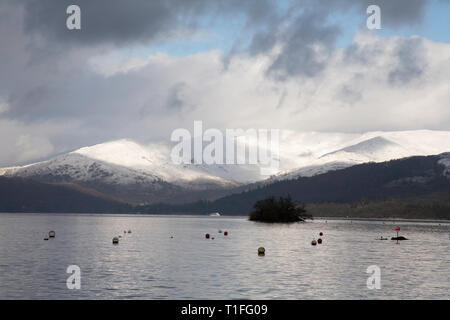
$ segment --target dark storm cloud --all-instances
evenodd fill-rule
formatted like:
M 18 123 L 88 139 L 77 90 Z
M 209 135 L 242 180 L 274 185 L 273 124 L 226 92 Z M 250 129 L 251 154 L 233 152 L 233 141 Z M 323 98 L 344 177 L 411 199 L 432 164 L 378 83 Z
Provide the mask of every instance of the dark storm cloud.
M 63 43 L 74 42 L 85 45 L 94 45 L 100 43 L 110 42 L 120 44 L 146 40 L 166 36 L 180 26 L 178 19 L 183 10 L 186 16 L 195 11 L 199 1 L 144 1 L 130 0 L 126 1 L 116 0 L 103 1 L 93 0 L 78 0 L 74 1 L 60 0 L 34 0 L 25 2 L 26 18 L 26 31 L 33 33 L 39 32 L 52 39 Z M 80 5 L 81 11 L 81 22 L 82 30 L 78 32 L 72 32 L 66 28 L 66 8 L 72 4 Z
M 278 80 L 294 76 L 306 76 L 313 77 L 322 71 L 327 64 L 326 59 L 335 49 L 335 43 L 342 29 L 338 24 L 329 24 L 329 17 L 336 12 L 346 12 L 354 9 L 355 14 L 360 13 L 362 17 L 366 18 L 366 8 L 373 3 L 381 7 L 382 20 L 383 26 L 390 26 L 395 27 L 420 23 L 423 17 L 425 9 L 426 0 L 400 0 L 396 1 L 386 0 L 371 1 L 361 0 L 329 0 L 315 1 L 293 1 L 292 5 L 286 13 L 274 17 L 267 23 L 271 28 L 255 32 L 249 47 L 249 54 L 254 55 L 265 54 L 273 49 L 277 45 L 281 45 L 281 50 L 268 71 L 268 75 L 275 75 Z M 349 48 L 348 56 L 360 48 Z
M 103 44 L 126 45 L 156 41 L 166 41 L 180 37 L 186 38 L 207 23 L 213 23 L 216 18 L 229 20 L 244 19 L 244 29 L 224 59 L 225 67 L 235 55 L 246 51 L 253 56 L 269 52 L 277 45 L 281 45 L 281 51 L 267 72 L 279 79 L 294 76 L 313 76 L 320 72 L 326 64 L 322 59 L 334 50 L 336 40 L 341 30 L 340 25 L 327 23 L 329 18 L 334 13 L 351 11 L 365 18 L 367 5 L 375 4 L 381 6 L 383 26 L 395 27 L 420 23 L 423 17 L 426 4 L 426 0 L 319 0 L 294 0 L 286 3 L 279 8 L 276 1 L 264 0 L 217 0 L 213 1 L 199 0 L 169 0 L 159 1 L 137 0 L 111 0 L 107 1 L 95 0 L 32 0 L 23 2 L 25 7 L 25 30 L 31 34 L 38 34 L 51 41 L 50 46 L 73 44 L 84 46 L 94 46 Z M 80 5 L 82 13 L 82 31 L 73 32 L 66 28 L 66 8 L 72 4 Z
M 395 27 L 415 25 L 421 23 L 424 17 L 427 0 L 346 0 L 346 2 L 355 4 L 361 8 L 359 9 L 364 9 L 371 5 L 377 5 L 381 8 L 382 20 L 382 24 L 388 27 Z
M 268 74 L 274 74 L 277 78 L 282 79 L 287 77 L 300 75 L 312 77 L 321 71 L 327 64 L 326 60 L 328 56 L 333 50 L 335 41 L 340 30 L 334 26 L 326 26 L 326 18 L 324 14 L 319 12 L 308 12 L 299 16 L 293 23 L 294 27 L 289 29 L 281 37 L 284 44 L 283 49 L 268 70 Z
M 212 18 L 224 15 L 230 15 L 246 14 L 248 26 L 261 23 L 274 9 L 276 3 L 268 0 L 248 0 L 241 3 L 235 0 L 220 0 L 216 1 L 194 0 L 165 0 L 161 1 L 137 0 L 110 0 L 106 1 L 94 0 L 32 0 L 24 2 L 26 14 L 26 30 L 31 33 L 38 33 L 53 40 L 64 43 L 76 43 L 80 45 L 96 45 L 100 43 L 113 43 L 119 45 L 156 40 L 165 40 L 180 34 L 184 36 L 199 27 L 201 18 L 206 17 Z M 66 9 L 70 4 L 75 4 L 81 7 L 81 32 L 72 32 L 66 28 Z
M 382 8 L 382 22 L 388 26 L 396 26 L 419 23 L 424 15 L 426 0 L 318 0 L 294 0 L 286 10 L 277 10 L 277 2 L 268 0 L 248 0 L 244 1 L 230 0 L 217 0 L 213 1 L 199 0 L 165 0 L 161 1 L 137 0 L 29 0 L 20 2 L 24 4 L 26 13 L 25 25 L 27 32 L 37 33 L 64 43 L 71 42 L 87 45 L 108 42 L 112 42 L 118 44 L 161 39 L 172 36 L 174 32 L 189 32 L 199 26 L 201 17 L 213 18 L 226 16 L 231 20 L 244 14 L 247 28 L 255 28 L 261 32 L 256 33 L 253 39 L 252 51 L 260 46 L 265 49 L 273 40 L 273 31 L 284 22 L 287 16 L 297 14 L 305 10 L 327 15 L 339 11 L 346 11 L 354 9 L 364 15 L 368 5 L 377 4 Z M 66 8 L 72 4 L 80 5 L 82 12 L 82 32 L 72 32 L 66 29 Z M 291 26 L 296 29 L 297 24 Z

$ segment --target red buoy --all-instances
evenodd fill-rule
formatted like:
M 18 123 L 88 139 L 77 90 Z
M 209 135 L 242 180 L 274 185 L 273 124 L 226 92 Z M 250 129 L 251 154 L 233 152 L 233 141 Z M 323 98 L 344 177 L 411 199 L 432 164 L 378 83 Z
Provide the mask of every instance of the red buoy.
M 210 237 L 210 234 L 206 234 L 205 237 L 207 239 L 211 238 Z
M 317 244 L 322 244 L 322 239 L 320 237 L 317 242 L 319 243 Z
M 226 230 L 224 233 L 224 236 L 227 236 L 228 234 L 228 232 Z
M 318 234 L 321 236 L 323 236 L 323 233 L 321 232 Z

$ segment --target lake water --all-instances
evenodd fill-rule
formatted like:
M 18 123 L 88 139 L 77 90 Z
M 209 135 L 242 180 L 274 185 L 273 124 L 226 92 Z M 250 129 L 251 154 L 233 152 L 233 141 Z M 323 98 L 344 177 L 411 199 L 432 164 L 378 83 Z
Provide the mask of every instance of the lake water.
M 0 214 L 0 299 L 450 299 L 450 223 L 404 222 L 324 220 L 288 225 L 269 225 L 248 221 L 244 218 L 180 216 L 108 215 L 29 214 Z M 69 290 L 65 282 L 70 275 L 66 272 L 68 265 L 78 265 L 81 270 L 81 290 Z M 368 290 L 366 282 L 369 276 L 366 270 L 370 265 L 378 265 L 381 271 L 381 289 Z M 401 227 L 401 234 L 411 239 L 398 244 L 394 241 L 375 241 L 381 235 L 391 238 L 397 225 Z M 311 247 L 311 240 L 323 231 L 323 244 Z M 47 241 L 42 240 L 50 230 L 56 230 L 56 237 Z M 266 254 L 263 258 L 256 254 L 259 246 L 266 247 Z M 112 245 L 112 238 L 119 235 L 123 237 L 118 245 Z M 230 232 L 228 236 L 218 233 L 219 229 Z M 204 239 L 207 232 L 216 239 Z M 123 234 L 129 228 L 132 234 Z

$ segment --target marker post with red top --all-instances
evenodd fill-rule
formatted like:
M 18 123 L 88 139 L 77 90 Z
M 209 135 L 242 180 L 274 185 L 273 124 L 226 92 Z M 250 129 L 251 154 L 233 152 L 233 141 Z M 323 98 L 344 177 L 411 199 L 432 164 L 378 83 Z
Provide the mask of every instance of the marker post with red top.
M 399 235 L 400 227 L 396 227 L 395 231 L 397 232 L 397 245 L 398 243 L 399 240 L 398 239 Z

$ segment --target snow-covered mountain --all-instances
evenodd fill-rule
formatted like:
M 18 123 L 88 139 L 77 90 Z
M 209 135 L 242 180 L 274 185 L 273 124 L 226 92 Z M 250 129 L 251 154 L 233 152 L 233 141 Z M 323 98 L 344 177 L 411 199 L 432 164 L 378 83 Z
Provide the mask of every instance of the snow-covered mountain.
M 292 179 L 301 176 L 312 176 L 332 170 L 337 170 L 358 164 L 370 162 L 381 162 L 413 156 L 421 156 L 441 154 L 450 151 L 450 132 L 444 131 L 418 130 L 416 131 L 386 132 L 371 132 L 359 135 L 348 135 L 336 134 L 335 139 L 334 150 L 329 150 L 329 146 L 320 147 L 316 146 L 310 149 L 305 145 L 304 154 L 309 156 L 302 159 L 299 157 L 295 159 L 300 164 L 294 169 L 283 170 L 275 176 L 271 177 L 267 182 L 271 182 L 277 180 Z
M 130 140 L 120 140 L 83 148 L 67 154 L 62 155 L 49 160 L 21 167 L 16 167 L 1 169 L 0 174 L 8 176 L 34 177 L 39 176 L 53 177 L 54 179 L 69 178 L 74 181 L 84 182 L 99 179 L 107 183 L 120 184 L 131 184 L 146 181 L 163 181 L 178 184 L 191 183 L 192 188 L 198 187 L 195 182 L 229 185 L 233 186 L 234 184 L 218 177 L 206 174 L 198 170 L 181 167 L 173 164 L 165 157 L 166 153 L 163 145 L 153 145 L 146 148 Z
M 170 149 L 168 145 L 160 144 L 154 144 L 143 146 L 131 140 L 124 139 L 82 148 L 49 160 L 21 167 L 15 167 L 0 169 L 0 175 L 8 177 L 16 177 L 31 178 L 39 181 L 55 183 L 73 183 L 115 196 L 119 199 L 136 203 L 183 199 L 197 199 L 202 194 L 206 197 L 215 195 L 214 191 L 228 190 L 239 185 L 237 182 L 209 173 L 194 165 L 188 165 L 184 166 L 173 164 L 170 158 Z
M 258 165 L 238 165 L 174 164 L 170 157 L 172 144 L 158 143 L 143 145 L 128 139 L 118 140 L 82 148 L 49 160 L 24 166 L 0 169 L 0 174 L 9 177 L 23 177 L 51 183 L 71 183 L 94 189 L 122 200 L 134 202 L 193 201 L 223 195 L 236 187 L 255 182 L 269 183 L 278 180 L 290 179 L 300 176 L 312 176 L 366 162 L 380 162 L 417 155 L 433 155 L 450 151 L 450 132 L 421 130 L 419 131 L 387 132 L 371 132 L 363 134 L 331 133 L 301 133 L 290 131 L 281 132 L 279 145 L 280 165 L 278 174 L 269 178 L 262 175 Z

